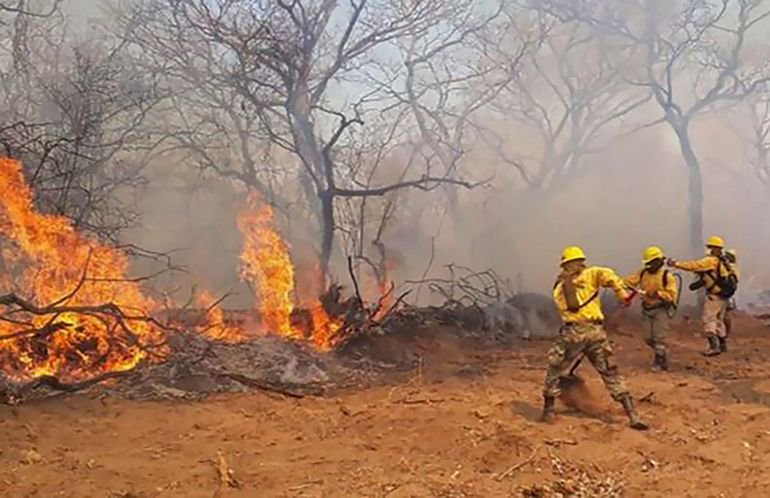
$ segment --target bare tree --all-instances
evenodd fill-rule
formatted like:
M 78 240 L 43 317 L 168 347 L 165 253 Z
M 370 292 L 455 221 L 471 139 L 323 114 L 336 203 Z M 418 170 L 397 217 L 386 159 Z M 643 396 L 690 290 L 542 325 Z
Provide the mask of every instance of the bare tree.
M 499 152 L 504 162 L 514 167 L 530 193 L 548 194 L 567 184 L 585 170 L 584 158 L 599 152 L 619 137 L 636 129 L 632 114 L 650 100 L 650 92 L 628 86 L 624 78 L 628 68 L 622 54 L 617 54 L 611 43 L 597 36 L 586 26 L 573 22 L 563 22 L 547 12 L 526 7 L 515 7 L 509 16 L 508 37 L 516 39 L 532 38 L 536 32 L 538 43 L 536 49 L 522 52 L 521 72 L 518 78 L 510 80 L 493 106 L 496 113 L 496 121 L 522 127 L 534 145 L 514 152 L 504 146 L 506 137 L 488 127 L 484 136 Z M 511 53 L 508 43 L 494 43 L 489 49 L 502 64 L 517 56 L 518 52 Z
M 409 113 L 408 118 L 416 132 L 412 138 L 412 147 L 427 160 L 437 163 L 447 177 L 455 177 L 462 160 L 478 141 L 477 121 L 479 116 L 499 94 L 505 85 L 517 76 L 519 60 L 529 47 L 529 40 L 516 45 L 517 52 L 510 60 L 503 62 L 489 58 L 487 51 L 489 44 L 499 42 L 500 32 L 505 28 L 501 7 L 490 10 L 474 6 L 474 2 L 457 2 L 461 16 L 448 17 L 431 30 L 409 32 L 395 42 L 400 51 L 399 63 L 389 71 L 385 70 L 369 74 L 372 84 L 383 92 L 393 102 L 386 108 Z M 447 188 L 451 211 L 457 212 L 457 189 Z
M 352 128 L 363 123 L 363 117 L 377 100 L 367 88 L 357 87 L 363 70 L 377 55 L 392 50 L 394 41 L 408 34 L 429 31 L 442 20 L 459 14 L 466 5 L 446 0 L 432 0 L 406 3 L 394 0 L 361 0 L 342 5 L 332 0 L 257 1 L 235 0 L 157 0 L 144 2 L 124 15 L 121 23 L 128 40 L 163 63 L 157 69 L 188 76 L 193 71 L 205 71 L 200 75 L 228 88 L 238 97 L 237 109 L 225 109 L 259 125 L 255 136 L 296 156 L 302 169 L 302 182 L 314 195 L 315 210 L 321 229 L 321 264 L 325 275 L 332 252 L 336 223 L 335 203 L 336 199 L 381 196 L 402 188 L 434 189 L 438 184 L 451 183 L 465 187 L 473 186 L 456 178 L 426 170 L 396 183 L 361 188 L 340 173 L 337 155 Z M 228 174 L 253 188 L 259 188 L 247 174 L 248 161 L 241 158 L 239 165 L 247 168 Z M 222 64 L 210 65 L 199 54 L 205 54 Z
M 8 50 L 0 71 L 0 86 L 3 91 L 0 115 L 0 143 L 2 154 L 22 159 L 29 183 L 33 186 L 39 207 L 46 212 L 64 215 L 72 219 L 76 227 L 113 241 L 117 240 L 122 230 L 134 224 L 137 218 L 131 194 L 144 184 L 143 170 L 148 163 L 154 146 L 154 136 L 144 125 L 147 114 L 161 98 L 151 75 L 139 76 L 130 71 L 131 60 L 123 45 L 101 33 L 91 33 L 90 41 L 80 41 L 74 36 L 70 37 L 66 20 L 56 11 L 32 12 L 23 0 L 14 7 L 15 23 L 14 38 L 1 44 Z M 59 2 L 52 2 L 53 9 Z
M 628 58 L 639 57 L 641 74 L 631 82 L 649 89 L 663 114 L 661 119 L 669 125 L 677 137 L 688 176 L 688 194 L 689 236 L 691 249 L 696 252 L 703 244 L 703 190 L 701 164 L 691 139 L 691 123 L 702 113 L 713 106 L 734 104 L 749 96 L 769 79 L 764 56 L 753 62 L 746 57 L 754 34 L 765 32 L 770 22 L 770 6 L 760 0 L 720 0 L 713 2 L 701 0 L 636 0 L 613 6 L 585 1 L 544 0 L 534 2 L 537 6 L 565 19 L 590 25 L 598 33 L 626 42 Z M 689 76 L 692 82 L 682 81 Z
M 38 9 L 28 5 L 30 3 L 26 0 L 4 0 L 0 2 L 0 13 L 5 13 L 35 17 L 48 17 L 54 13 L 62 2 L 62 0 L 49 0 L 48 5 L 44 5 L 40 9 L 40 2 L 35 2 Z

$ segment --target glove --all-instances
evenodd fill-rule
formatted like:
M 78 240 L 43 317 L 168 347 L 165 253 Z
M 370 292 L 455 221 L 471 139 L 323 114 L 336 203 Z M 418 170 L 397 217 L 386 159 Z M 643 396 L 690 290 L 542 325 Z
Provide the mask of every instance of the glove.
M 621 307 L 626 308 L 630 307 L 632 303 L 635 293 L 630 293 L 626 298 L 621 301 Z
M 677 262 L 676 260 L 672 258 L 668 258 L 666 262 L 666 264 L 670 267 L 676 267 Z

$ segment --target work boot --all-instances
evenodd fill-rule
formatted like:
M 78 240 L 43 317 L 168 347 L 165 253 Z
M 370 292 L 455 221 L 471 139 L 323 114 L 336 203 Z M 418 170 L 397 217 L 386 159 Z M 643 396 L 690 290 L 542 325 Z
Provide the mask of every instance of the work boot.
M 657 354 L 655 354 L 653 363 L 651 366 L 651 371 L 655 372 L 659 372 L 662 370 L 660 364 L 660 356 Z
M 708 338 L 709 346 L 707 350 L 703 352 L 703 356 L 716 356 L 722 353 L 719 340 L 716 336 L 709 336 Z
M 541 421 L 549 423 L 554 421 L 555 417 L 554 407 L 555 403 L 555 398 L 552 396 L 544 396 L 544 400 L 543 411 L 541 417 Z
M 665 353 L 656 353 L 655 355 L 654 362 L 651 369 L 655 372 L 666 371 L 668 370 L 668 366 L 667 357 Z
M 620 403 L 621 403 L 629 419 L 630 427 L 636 430 L 645 431 L 649 429 L 649 425 L 647 423 L 640 419 L 638 414 L 635 409 L 632 398 L 631 398 L 630 394 L 626 394 L 620 399 Z
M 724 337 L 719 337 L 718 339 L 720 352 L 724 353 L 728 351 L 726 339 L 728 338 Z

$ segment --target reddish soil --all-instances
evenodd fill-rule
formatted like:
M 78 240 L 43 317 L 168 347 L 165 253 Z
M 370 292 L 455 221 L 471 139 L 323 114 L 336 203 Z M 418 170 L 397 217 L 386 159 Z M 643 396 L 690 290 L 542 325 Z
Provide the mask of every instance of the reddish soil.
M 672 338 L 672 372 L 660 375 L 649 371 L 650 353 L 642 341 L 639 323 L 624 322 L 612 337 L 617 342 L 618 360 L 643 414 L 654 428 L 645 434 L 629 429 L 619 406 L 613 403 L 588 365 L 579 367 L 601 412 L 590 415 L 561 406 L 555 425 L 538 423 L 545 342 L 527 342 L 503 348 L 475 348 L 445 331 L 422 332 L 413 338 L 381 338 L 384 349 L 413 351 L 422 357 L 420 370 L 390 377 L 389 384 L 342 393 L 333 398 L 285 399 L 258 393 L 220 396 L 201 402 L 135 402 L 86 394 L 55 397 L 17 407 L 0 406 L 0 496 L 16 497 L 400 497 L 597 496 L 746 497 L 767 496 L 770 485 L 770 361 L 770 329 L 747 317 L 741 317 L 729 353 L 709 360 L 699 354 L 706 342 L 697 336 L 695 323 L 678 322 Z M 224 485 L 218 473 L 220 452 L 239 487 Z

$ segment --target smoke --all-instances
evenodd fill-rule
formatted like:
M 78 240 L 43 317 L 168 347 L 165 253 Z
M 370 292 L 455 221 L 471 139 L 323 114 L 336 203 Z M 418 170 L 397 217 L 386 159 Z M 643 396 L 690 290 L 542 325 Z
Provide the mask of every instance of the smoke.
M 460 189 L 454 206 L 444 188 L 431 191 L 408 190 L 398 194 L 394 220 L 386 227 L 382 238 L 394 267 L 391 276 L 397 283 L 426 276 L 446 276 L 445 265 L 455 263 L 481 270 L 491 268 L 510 281 L 516 290 L 548 292 L 552 285 L 562 247 L 575 244 L 585 248 L 591 264 L 609 266 L 626 275 L 639 268 L 642 250 L 650 244 L 662 246 L 668 255 L 681 259 L 700 257 L 688 249 L 687 173 L 674 132 L 663 123 L 611 141 L 608 146 L 580 159 L 585 170 L 554 191 L 528 190 L 518 171 L 489 146 L 479 141 L 462 159 L 457 171 L 473 180 L 490 179 L 487 183 L 471 190 Z M 175 275 L 173 283 L 182 294 L 196 284 L 221 294 L 232 289 L 238 293 L 230 305 L 247 306 L 254 295 L 238 280 L 238 256 L 243 242 L 235 221 L 243 200 L 243 187 L 211 175 L 201 178 L 197 166 L 169 155 L 160 156 L 148 172 L 149 184 L 135 195 L 142 212 L 142 224 L 123 236 L 128 242 L 160 252 L 171 252 L 176 263 L 187 267 L 189 273 Z M 725 125 L 723 116 L 713 114 L 697 117 L 690 131 L 703 173 L 705 232 L 722 235 L 738 252 L 744 281 L 738 297 L 747 300 L 770 284 L 764 258 L 770 248 L 770 221 L 767 217 L 770 193 L 745 163 L 745 143 Z M 317 220 L 305 209 L 290 207 L 288 213 L 278 213 L 280 224 L 298 264 L 300 277 L 312 272 L 319 239 Z M 65 7 L 73 26 L 86 27 L 95 17 L 104 20 L 104 5 L 86 0 L 70 0 Z M 522 127 L 505 130 L 506 150 L 538 152 L 531 131 Z M 341 282 L 349 286 L 342 235 L 339 230 L 332 271 Z M 640 121 L 652 121 L 661 115 L 655 105 L 642 109 Z M 296 191 L 291 200 L 301 199 L 299 187 L 293 182 L 276 188 Z M 479 126 L 499 126 L 492 119 L 480 118 Z M 622 130 L 620 121 L 607 135 Z M 381 178 L 398 175 L 388 170 Z
M 400 213 L 383 237 L 396 269 L 390 277 L 398 282 L 419 279 L 429 267 L 428 276 L 447 277 L 444 265 L 456 263 L 480 270 L 491 268 L 510 281 L 515 290 L 549 292 L 556 274 L 561 248 L 575 243 L 585 248 L 591 264 L 609 266 L 624 275 L 639 269 L 642 251 L 649 245 L 660 245 L 669 256 L 684 259 L 701 257 L 688 251 L 687 177 L 676 142 L 667 128 L 660 126 L 621 139 L 587 160 L 586 172 L 550 196 L 527 192 L 513 173 L 498 174 L 487 187 L 462 192 L 454 217 L 442 191 L 404 193 Z M 235 289 L 239 294 L 228 304 L 247 306 L 253 294 L 239 282 L 237 271 L 242 239 L 234 222 L 243 202 L 243 189 L 231 182 L 211 177 L 201 180 L 194 165 L 170 164 L 165 160 L 156 165 L 148 187 L 139 195 L 144 223 L 127 237 L 135 244 L 158 251 L 173 251 L 174 261 L 189 268 L 189 275 L 178 277 L 188 288 L 196 283 L 220 293 Z M 744 282 L 737 299 L 747 301 L 770 284 L 763 257 L 770 248 L 770 223 L 767 219 L 768 192 L 741 160 L 742 142 L 716 118 L 704 118 L 693 128 L 693 136 L 703 167 L 705 198 L 704 210 L 706 234 L 719 234 L 738 251 Z M 306 219 L 292 225 L 281 224 L 296 261 L 307 271 L 313 271 L 318 235 L 316 224 Z M 350 285 L 343 256 L 338 245 L 333 272 L 343 284 Z M 490 151 L 476 150 L 472 158 L 488 156 L 486 169 L 506 172 L 503 165 L 494 163 Z

